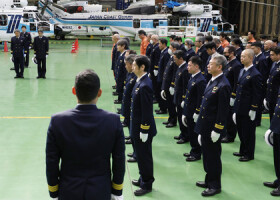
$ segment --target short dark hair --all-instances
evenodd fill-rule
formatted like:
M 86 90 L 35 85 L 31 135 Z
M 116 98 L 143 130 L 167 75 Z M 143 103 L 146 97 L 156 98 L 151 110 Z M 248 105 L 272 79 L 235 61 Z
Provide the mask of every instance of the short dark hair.
M 140 68 L 143 64 L 145 66 L 144 71 L 147 72 L 148 72 L 148 71 L 150 67 L 150 61 L 148 57 L 143 55 L 138 55 L 135 57 L 135 61 L 136 65 Z
M 209 35 L 205 37 L 205 40 L 209 42 L 213 41 L 213 37 L 210 35 Z
M 170 35 L 172 36 L 170 36 L 168 37 L 174 40 L 177 36 L 175 35 Z
M 236 38 L 240 39 L 239 38 L 241 37 L 237 34 L 232 34 L 231 37 L 232 40 Z
M 180 59 L 183 58 L 183 60 L 186 60 L 185 55 L 185 53 L 181 50 L 176 50 L 174 53 L 175 57 L 176 55 L 176 58 Z
M 274 38 L 271 40 L 275 43 L 278 43 L 278 38 Z
M 220 35 L 221 37 L 226 38 L 227 37 L 227 33 L 226 35 L 223 31 Z
M 167 45 L 168 42 L 167 39 L 163 38 L 160 38 L 159 41 L 163 44 Z
M 41 29 L 38 29 L 38 34 L 39 32 L 43 33 L 45 32 Z
M 181 49 L 180 48 L 180 44 L 177 42 L 171 42 L 170 45 L 177 50 Z
M 127 50 L 128 54 L 130 55 L 134 54 L 132 55 L 137 55 L 137 52 L 134 50 Z
M 202 63 L 202 61 L 200 57 L 198 56 L 193 56 L 188 60 L 191 61 L 194 65 L 198 65 L 199 67 L 199 69 L 201 69 Z
M 180 42 L 178 41 L 182 42 L 182 38 L 177 36 L 177 38 L 176 36 L 174 40 Z
M 262 48 L 262 46 L 261 42 L 255 42 L 250 45 L 252 46 L 256 46 L 254 47 Z
M 118 41 L 117 44 L 119 46 L 126 46 L 123 48 L 127 49 L 128 48 L 128 44 L 127 40 L 123 39 L 122 39 Z
M 210 42 L 206 44 L 205 45 L 206 50 L 207 49 L 212 49 L 210 50 L 214 49 L 216 50 L 216 48 L 217 48 L 215 43 L 214 42 Z
M 256 33 L 256 31 L 252 30 L 248 31 L 255 37 Z
M 100 80 L 98 76 L 93 70 L 89 69 L 82 71 L 76 75 L 75 82 L 75 86 L 77 98 L 83 103 L 87 103 L 90 102 L 96 98 L 99 90 L 100 88 Z
M 234 47 L 232 46 L 228 46 L 224 48 L 228 48 L 228 52 L 230 53 L 234 53 L 234 55 L 236 55 L 236 51 Z
M 279 55 L 280 53 L 280 47 L 279 46 L 275 47 L 274 47 L 269 50 L 272 51 L 276 54 Z
M 240 46 L 242 45 L 242 41 L 238 38 L 236 38 L 232 40 L 233 43 Z
M 268 39 L 268 36 L 266 35 L 261 35 L 260 38 L 263 39 Z
M 127 62 L 131 64 L 134 62 L 136 55 L 135 54 L 131 54 L 126 57 L 125 58 L 125 62 Z
M 127 37 L 125 37 L 121 38 L 127 41 L 127 45 L 130 46 L 130 39 Z
M 112 35 L 119 34 L 119 32 L 115 31 L 114 32 L 113 30 Z
M 146 36 L 146 32 L 143 30 L 139 30 L 138 33 L 138 35 L 141 35 L 142 34 Z
M 23 24 L 21 28 L 25 28 L 26 30 L 26 26 L 24 25 Z

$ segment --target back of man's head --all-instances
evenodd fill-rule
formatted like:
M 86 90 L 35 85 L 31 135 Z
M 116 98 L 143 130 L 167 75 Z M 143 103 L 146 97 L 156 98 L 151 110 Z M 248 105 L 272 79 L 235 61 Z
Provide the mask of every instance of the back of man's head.
M 100 80 L 98 76 L 93 70 L 89 69 L 82 71 L 76 75 L 75 81 L 75 85 L 76 95 L 80 103 L 89 103 L 97 97 L 98 92 L 100 88 Z

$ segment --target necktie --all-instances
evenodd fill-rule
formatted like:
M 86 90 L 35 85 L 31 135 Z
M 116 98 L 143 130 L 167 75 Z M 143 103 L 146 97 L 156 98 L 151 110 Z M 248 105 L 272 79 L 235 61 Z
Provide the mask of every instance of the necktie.
M 240 74 L 240 77 L 238 78 L 242 78 L 246 72 L 246 70 L 244 68 L 243 70 Z
M 212 78 L 208 83 L 206 88 L 207 88 L 213 83 Z

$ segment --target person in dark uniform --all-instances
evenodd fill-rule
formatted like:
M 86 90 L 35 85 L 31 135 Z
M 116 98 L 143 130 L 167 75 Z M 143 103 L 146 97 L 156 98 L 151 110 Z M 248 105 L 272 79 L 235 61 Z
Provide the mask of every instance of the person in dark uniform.
M 174 41 L 178 43 L 179 43 L 180 47 L 181 48 L 177 50 L 181 50 L 186 53 L 186 50 L 185 45 L 186 44 L 182 43 L 182 38 L 177 36 L 177 37 L 174 38 Z
M 203 36 L 197 36 L 195 41 L 195 45 L 198 49 L 196 53 L 196 55 L 200 57 L 202 61 L 202 71 L 201 69 L 203 76 L 206 69 L 207 69 L 207 65 L 206 64 L 209 56 L 204 45 L 205 37 Z
M 20 32 L 18 29 L 14 31 L 15 35 L 15 36 L 11 38 L 11 53 L 13 58 L 15 73 L 16 71 L 16 76 L 13 78 L 24 78 L 24 58 L 26 55 L 27 51 L 24 50 L 28 48 L 27 46 L 24 38 L 20 36 Z
M 238 134 L 241 142 L 239 152 L 234 152 L 233 155 L 239 157 L 239 161 L 244 162 L 249 161 L 254 159 L 255 144 L 256 124 L 256 113 L 260 105 L 261 98 L 262 84 L 262 76 L 253 64 L 254 55 L 254 51 L 250 49 L 247 49 L 242 52 L 241 57 L 241 61 L 244 66 L 244 69 L 240 70 L 240 73 L 238 79 L 236 94 L 236 98 L 234 101 L 234 109 L 233 120 L 237 127 Z
M 194 117 L 197 121 L 197 117 L 199 113 L 202 99 L 206 85 L 206 81 L 204 77 L 201 72 L 201 64 L 202 62 L 200 58 L 196 56 L 194 56 L 189 60 L 188 65 L 188 71 L 191 75 L 190 79 L 188 82 L 184 103 L 183 113 L 182 120 L 183 125 L 187 127 L 189 135 L 190 135 L 190 141 L 191 149 L 190 153 L 186 153 L 182 154 L 186 157 L 186 161 L 193 161 L 200 160 L 201 158 L 201 148 L 198 142 L 198 134 L 194 132 L 195 125 L 196 121 L 194 121 Z
M 119 56 L 119 53 L 117 49 L 117 43 L 120 39 L 120 38 L 119 34 L 115 34 L 112 36 L 112 40 L 114 44 L 112 50 L 112 61 L 111 70 L 113 71 L 114 79 L 115 77 L 115 67 L 117 60 Z M 116 89 L 116 85 L 115 85 L 111 87 L 114 89 Z
M 169 115 L 167 122 L 164 122 L 162 123 L 166 125 L 166 128 L 170 128 L 176 126 L 177 124 L 177 116 L 175 104 L 173 102 L 173 98 L 174 96 L 170 94 L 169 88 L 171 87 L 172 82 L 173 78 L 173 74 L 176 73 L 177 69 L 177 66 L 174 61 L 172 56 L 174 52 L 180 48 L 180 47 L 179 43 L 175 42 L 171 42 L 170 47 L 169 45 L 168 53 L 170 54 L 170 58 L 167 64 L 163 75 L 163 79 L 161 89 L 161 95 L 162 99 L 166 101 L 166 103 Z
M 28 68 L 29 64 L 29 49 L 31 49 L 32 41 L 31 34 L 27 32 L 26 31 L 26 26 L 22 26 L 22 32 L 20 34 L 21 37 L 25 38 L 26 47 L 25 52 L 26 50 L 26 55 L 24 63 L 24 66 Z
M 132 184 L 141 188 L 134 192 L 135 196 L 139 196 L 143 195 L 152 191 L 152 185 L 155 179 L 154 177 L 153 168 L 152 144 L 153 138 L 157 132 L 154 118 L 153 113 L 153 93 L 152 82 L 148 76 L 147 72 L 149 71 L 150 61 L 146 56 L 137 56 L 133 64 L 133 71 L 137 77 L 137 79 L 132 93 L 131 114 L 130 128 L 131 136 L 135 145 L 135 149 L 139 171 L 140 176 L 138 180 L 132 180 Z
M 269 77 L 267 81 L 267 85 L 266 96 L 263 103 L 264 103 L 265 108 L 269 111 L 270 120 L 272 120 L 273 115 L 275 106 L 277 101 L 278 96 L 278 92 L 280 85 L 280 47 L 273 47 L 270 52 L 270 57 L 273 62 L 273 64 L 270 70 L 270 72 Z
M 43 36 L 43 31 L 41 30 L 38 31 L 39 36 L 35 37 L 34 40 L 34 56 L 37 60 L 37 64 L 38 74 L 37 79 L 41 78 L 45 79 L 46 77 L 46 58 L 48 57 L 49 45 L 49 41 L 47 37 Z
M 207 35 L 206 37 L 205 35 L 205 44 L 206 44 L 213 41 L 213 37 L 211 35 Z
M 147 37 L 147 38 L 149 42 L 149 43 L 146 50 L 146 56 L 150 59 L 151 58 L 151 54 L 153 49 L 153 41 L 151 40 L 152 34 L 148 34 Z
M 221 136 L 224 132 L 224 128 L 226 125 L 227 119 L 227 115 L 229 111 L 229 105 L 231 90 L 230 84 L 225 76 L 224 77 L 223 70 L 225 69 L 227 62 L 226 58 L 222 55 L 219 55 L 212 58 L 208 66 L 208 71 L 212 76 L 211 80 L 207 84 L 202 101 L 199 116 L 195 128 L 195 132 L 198 133 L 201 140 L 204 170 L 206 171 L 205 181 L 199 181 L 195 183 L 199 187 L 207 188 L 202 192 L 202 196 L 212 196 L 221 192 L 221 176 L 222 172 L 221 153 Z
M 123 96 L 123 92 L 124 84 L 127 72 L 125 66 L 125 62 L 124 62 L 126 50 L 128 49 L 128 44 L 126 40 L 122 39 L 117 42 L 117 49 L 119 53 L 119 58 L 118 56 L 117 61 L 115 66 L 115 70 L 116 74 L 115 73 L 116 81 L 116 91 L 118 95 L 118 99 L 114 101 L 114 104 L 121 104 Z
M 213 41 L 216 45 L 216 50 L 219 54 L 223 55 L 224 49 L 221 44 L 221 43 L 220 39 L 216 38 L 215 37 Z
M 216 44 L 213 42 L 209 42 L 211 43 L 208 43 L 204 45 L 206 49 L 206 51 L 209 56 L 206 63 L 206 66 L 208 66 L 211 59 L 216 56 L 219 55 L 216 50 Z M 211 74 L 209 74 L 207 68 L 205 68 L 204 75 L 207 82 L 211 79 Z
M 180 130 L 180 134 L 179 136 L 175 136 L 174 139 L 178 139 L 177 144 L 181 144 L 185 143 L 189 141 L 189 138 L 188 129 L 183 125 L 182 120 L 183 107 L 184 103 L 185 95 L 189 78 L 190 78 L 190 74 L 188 72 L 187 68 L 187 64 L 185 60 L 185 54 L 182 50 L 178 50 L 174 52 L 173 58 L 175 63 L 178 67 L 175 78 L 174 94 L 174 98 L 173 100 L 177 110 L 177 113 Z
M 272 64 L 273 63 L 270 57 L 270 49 L 272 48 L 273 44 L 274 43 L 270 40 L 267 40 L 264 44 L 264 48 L 263 53 L 267 61 L 267 63 L 270 70 L 272 66 Z
M 189 59 L 193 56 L 195 56 L 195 52 L 192 47 L 194 46 L 194 44 L 192 40 L 190 39 L 186 39 L 185 42 L 186 57 L 186 61 L 188 64 Z
M 58 113 L 52 116 L 47 133 L 46 152 L 46 174 L 50 196 L 53 198 L 72 200 L 84 199 L 99 200 L 122 200 L 123 181 L 125 172 L 125 149 L 123 129 L 118 115 L 97 108 L 96 104 L 102 93 L 100 86 L 100 81 L 98 76 L 93 70 L 85 70 L 76 75 L 75 84 L 73 88 L 73 94 L 77 96 L 78 105 L 73 109 Z M 112 155 L 112 168 L 111 170 L 110 158 Z
M 175 42 L 175 38 L 178 37 L 176 35 L 173 35 L 169 36 L 169 43 L 174 42 Z
M 224 143 L 229 143 L 234 142 L 237 133 L 237 129 L 235 123 L 234 123 L 232 118 L 233 112 L 234 100 L 236 97 L 236 91 L 238 79 L 240 71 L 243 67 L 242 65 L 237 59 L 235 55 L 235 48 L 232 46 L 227 46 L 224 50 L 224 55 L 227 59 L 228 61 L 225 71 L 224 69 L 224 74 L 228 80 L 231 86 L 232 90 L 230 102 L 230 110 L 228 116 L 225 136 L 222 138 L 221 142 Z
M 272 137 L 273 145 L 273 149 L 274 167 L 277 179 L 272 182 L 263 182 L 264 186 L 272 188 L 276 188 L 270 193 L 272 196 L 280 196 L 280 154 L 279 156 L 280 150 L 280 105 L 280 96 L 279 94 L 278 99 L 274 112 L 272 120 L 271 119 L 270 129 L 266 131 L 265 137 L 271 138 Z
M 242 41 L 238 38 L 236 38 L 232 40 L 231 43 L 233 47 L 234 45 L 236 53 L 236 57 L 238 61 L 241 61 L 241 54 L 243 50 L 242 47 Z
M 165 68 L 170 58 L 170 54 L 168 53 L 167 40 L 163 38 L 160 38 L 159 41 L 159 48 L 161 51 L 161 52 L 158 65 L 158 70 L 156 69 L 154 70 L 154 74 L 157 78 L 157 85 L 156 90 L 155 92 L 158 97 L 159 95 L 158 102 L 160 110 L 156 110 L 156 114 L 166 114 L 167 112 L 167 107 L 166 103 L 161 97 L 161 88 L 163 79 L 163 75 L 165 70 Z

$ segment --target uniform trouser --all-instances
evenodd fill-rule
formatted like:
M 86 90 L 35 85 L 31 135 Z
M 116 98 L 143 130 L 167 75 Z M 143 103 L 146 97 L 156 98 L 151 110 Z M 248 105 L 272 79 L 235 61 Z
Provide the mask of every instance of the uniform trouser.
M 116 91 L 118 94 L 118 100 L 121 101 L 122 101 L 123 97 L 124 87 L 124 80 L 120 79 L 119 80 L 118 78 L 116 87 Z
M 230 110 L 228 114 L 226 129 L 226 134 L 227 138 L 231 140 L 235 140 L 237 132 L 236 124 L 233 122 L 233 118 L 232 118 L 234 111 L 233 112 L 233 107 L 230 107 Z
M 276 104 L 276 103 L 269 102 L 269 106 L 267 107 L 269 107 L 269 111 L 270 121 L 270 123 L 273 117 L 274 112 Z
M 273 138 L 273 148 L 274 162 L 274 166 L 277 179 L 276 178 L 275 182 L 279 187 L 280 183 L 280 134 L 278 133 L 274 133 Z
M 29 65 L 29 50 L 28 48 L 26 55 L 26 56 L 24 60 L 26 60 L 24 62 L 24 66 L 28 67 Z
M 171 95 L 169 91 L 165 90 L 166 97 L 166 101 L 167 107 L 169 114 L 168 122 L 171 123 L 176 124 L 177 122 L 177 118 L 176 107 L 173 102 L 174 96 Z
M 126 117 L 125 116 L 124 121 L 128 126 L 128 129 L 130 137 L 131 143 L 132 143 L 133 153 L 132 151 L 133 156 L 132 157 L 136 159 L 135 146 L 133 139 L 131 136 L 130 127 L 130 117 Z
M 17 76 L 23 76 L 24 72 L 24 58 L 23 56 L 21 57 L 14 57 L 14 65 L 15 71 Z
M 254 159 L 255 144 L 256 136 L 256 123 L 255 121 L 251 121 L 249 115 L 239 115 L 237 114 L 236 118 L 238 134 L 241 142 L 240 147 L 239 153 L 244 156 L 246 156 L 250 159 Z
M 157 77 L 154 76 L 153 73 L 150 73 L 150 77 L 152 81 L 153 86 L 153 90 L 154 94 L 153 94 L 156 100 L 157 102 L 158 100 L 158 96 L 156 96 L 156 92 L 157 82 Z
M 205 172 L 206 172 L 205 181 L 206 184 L 209 189 L 220 189 L 221 187 L 221 176 L 222 172 L 221 151 L 221 140 L 220 138 L 217 142 L 213 143 L 211 137 L 211 133 L 207 133 L 209 134 L 203 134 L 201 140 L 202 144 L 203 164 Z
M 264 108 L 263 103 L 263 101 L 265 97 L 265 92 L 263 91 L 266 91 L 266 86 L 264 86 L 265 90 L 264 88 L 262 92 L 261 90 L 261 97 L 260 101 L 259 106 L 256 113 L 256 118 L 255 122 L 256 120 L 256 125 L 261 125 L 262 116 L 262 112 Z
M 182 122 L 182 114 L 183 110 L 181 106 L 182 105 L 178 105 L 176 106 L 177 110 L 177 113 L 178 119 L 180 130 L 181 131 L 180 136 L 179 134 L 180 139 L 187 141 L 189 140 L 189 136 L 187 127 L 184 126 Z
M 38 76 L 41 77 L 45 77 L 46 71 L 46 58 L 37 58 L 37 62 Z
M 157 101 L 159 105 L 160 110 L 165 111 L 167 110 L 167 105 L 166 101 L 161 98 L 161 90 L 162 82 L 157 82 L 156 86 L 155 95 Z
M 192 117 L 188 118 L 187 119 L 187 123 L 188 127 L 187 127 L 190 139 L 190 143 L 192 150 L 191 148 L 190 154 L 196 158 L 200 158 L 201 156 L 201 147 L 198 142 L 198 134 L 194 132 L 195 124 L 195 123 Z
M 143 189 L 150 190 L 152 189 L 152 185 L 155 179 L 154 180 L 153 169 L 153 165 L 152 146 L 152 142 L 153 138 L 150 134 L 146 142 L 142 142 L 142 141 L 139 136 L 133 137 L 133 139 L 135 146 L 135 151 L 136 153 L 138 166 L 139 170 L 140 178 L 139 177 L 140 187 Z

